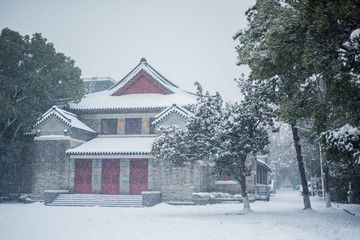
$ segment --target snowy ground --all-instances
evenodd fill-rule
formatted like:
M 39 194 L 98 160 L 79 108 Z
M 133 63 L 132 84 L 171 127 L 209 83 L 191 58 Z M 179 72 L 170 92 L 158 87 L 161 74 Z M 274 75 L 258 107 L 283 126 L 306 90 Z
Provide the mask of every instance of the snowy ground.
M 89 207 L 47 207 L 40 203 L 26 204 L 0 204 L 0 240 L 35 239 L 39 240 L 56 239 L 66 240 L 77 239 L 146 239 L 195 239 L 199 240 L 206 239 L 264 239 L 289 240 L 294 239 L 319 240 L 324 239 L 328 240 L 335 239 L 359 239 L 360 233 L 360 205 L 343 205 L 333 204 L 332 208 L 326 209 L 320 198 L 315 197 L 311 198 L 313 210 L 303 211 L 302 197 L 296 191 L 280 191 L 268 202 L 256 202 L 251 205 L 254 212 L 246 215 L 225 214 L 238 212 L 243 206 L 238 204 L 224 204 L 201 206 L 171 206 L 164 203 L 151 208 L 111 208 Z

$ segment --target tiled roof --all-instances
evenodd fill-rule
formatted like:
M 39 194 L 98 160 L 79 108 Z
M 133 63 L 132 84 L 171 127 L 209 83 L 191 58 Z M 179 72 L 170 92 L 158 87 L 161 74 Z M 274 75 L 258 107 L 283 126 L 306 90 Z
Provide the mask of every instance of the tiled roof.
M 271 172 L 272 172 L 272 170 L 270 166 L 264 161 L 259 159 L 257 159 L 257 163 L 265 167 L 265 169 L 266 167 L 268 171 Z
M 92 111 L 132 109 L 151 109 L 160 108 L 164 109 L 176 103 L 179 106 L 187 106 L 196 103 L 196 95 L 188 92 L 180 88 L 164 77 L 148 64 L 146 60 L 142 59 L 138 65 L 120 81 L 111 88 L 103 91 L 86 95 L 79 103 L 71 103 L 69 108 L 79 111 Z M 138 94 L 131 94 L 116 96 L 113 95 L 126 86 L 133 78 L 142 73 L 146 73 L 148 75 L 161 86 L 168 90 L 171 94 L 144 93 Z
M 149 155 L 151 151 L 152 145 L 155 139 L 155 136 L 117 136 L 115 137 L 97 137 L 75 148 L 67 150 L 66 153 L 72 155 Z
M 170 115 L 174 113 L 175 113 L 181 116 L 181 117 L 185 118 L 190 115 L 192 115 L 192 113 L 185 108 L 180 106 L 178 106 L 175 104 L 170 107 L 169 107 L 161 112 L 157 115 L 156 115 L 152 124 L 156 124 L 160 122 L 166 118 Z
M 91 133 L 95 133 L 97 132 L 78 119 L 77 115 L 74 114 L 57 107 L 58 106 L 53 106 L 44 114 L 43 115 L 34 126 L 35 127 L 39 126 L 41 124 L 51 117 L 51 116 L 55 116 L 68 126 L 72 128 L 74 128 L 86 131 Z
M 113 95 L 117 92 L 122 88 L 126 86 L 127 82 L 128 83 L 135 77 L 140 73 L 143 72 L 147 73 L 150 77 L 163 87 L 173 93 L 175 92 L 171 89 L 174 88 L 178 88 L 178 86 L 177 86 L 171 82 L 159 73 L 152 67 L 147 62 L 145 58 L 142 58 L 139 64 L 129 73 L 121 80 L 111 88 L 109 89 L 112 91 L 111 95 Z

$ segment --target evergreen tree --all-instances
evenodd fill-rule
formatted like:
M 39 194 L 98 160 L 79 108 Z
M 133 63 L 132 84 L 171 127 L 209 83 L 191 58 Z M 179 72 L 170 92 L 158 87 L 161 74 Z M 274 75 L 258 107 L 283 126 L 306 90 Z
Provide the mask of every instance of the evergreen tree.
M 161 135 L 155 141 L 152 148 L 152 153 L 157 160 L 164 161 L 168 164 L 183 165 L 191 161 L 200 160 L 203 166 L 211 168 L 214 173 L 218 173 L 226 169 L 229 174 L 233 176 L 240 183 L 242 194 L 244 201 L 244 210 L 250 209 L 246 185 L 246 176 L 250 175 L 251 165 L 247 160 L 255 156 L 255 154 L 264 149 L 268 142 L 268 136 L 265 127 L 267 122 L 263 120 L 268 118 L 264 116 L 260 106 L 250 104 L 245 102 L 232 104 L 226 104 L 225 110 L 222 107 L 222 100 L 219 94 L 211 97 L 208 93 L 203 94 L 200 86 L 198 84 L 198 101 L 193 110 L 193 115 L 188 118 L 187 123 L 187 129 L 181 130 L 175 126 L 160 128 Z
M 249 65 L 253 73 L 247 80 L 248 84 L 262 89 L 267 94 L 261 95 L 261 100 L 270 98 L 273 103 L 280 106 L 280 118 L 291 125 L 303 188 L 305 189 L 304 202 L 305 208 L 309 208 L 310 204 L 306 188 L 306 181 L 298 128 L 298 122 L 305 118 L 309 118 L 313 121 L 312 130 L 317 135 L 326 130 L 340 127 L 347 123 L 359 124 L 360 95 L 359 82 L 359 22 L 359 1 L 344 1 L 326 0 L 313 1 L 307 0 L 303 1 L 291 0 L 285 1 L 267 0 L 258 0 L 255 6 L 248 11 L 249 28 L 240 32 L 234 37 L 239 39 L 240 43 L 238 49 L 240 63 Z M 330 161 L 325 161 L 325 176 L 328 175 Z M 329 193 L 328 181 L 325 181 L 325 191 Z M 328 196 L 328 206 L 331 198 Z M 272 95 L 267 93 L 273 91 Z
M 263 121 L 261 120 L 262 116 L 261 112 L 256 111 L 256 107 L 243 103 L 227 104 L 224 112 L 224 116 L 216 133 L 216 137 L 219 144 L 216 148 L 215 155 L 209 157 L 215 162 L 215 167 L 217 170 L 221 170 L 227 169 L 229 174 L 235 177 L 241 186 L 242 195 L 244 202 L 244 209 L 250 209 L 247 192 L 246 181 L 246 176 L 250 176 L 252 167 L 251 163 L 256 161 L 247 162 L 247 158 L 255 159 L 257 153 L 264 150 L 266 145 L 269 143 L 266 129 Z
M 280 119 L 289 124 L 291 127 L 303 192 L 304 208 L 311 208 L 305 170 L 297 125 L 298 120 L 307 115 L 308 110 L 308 97 L 303 90 L 306 86 L 307 72 L 305 71 L 301 57 L 303 53 L 303 38 L 305 34 L 305 30 L 300 23 L 301 19 L 294 9 L 290 7 L 281 5 L 279 1 L 273 0 L 259 1 L 247 11 L 249 27 L 243 31 L 239 31 L 233 38 L 240 40 L 237 48 L 239 63 L 249 65 L 252 74 L 246 79 L 241 79 L 239 82 L 240 87 L 247 93 L 250 85 L 251 92 L 260 92 L 256 96 L 258 102 L 280 106 L 279 113 Z
M 305 1 L 301 2 L 293 1 L 289 1 L 292 6 L 297 10 L 299 15 L 304 19 L 302 24 L 306 27 L 306 34 L 303 59 L 305 67 L 309 73 L 313 74 L 308 89 L 311 94 L 313 108 L 311 114 L 312 119 L 314 120 L 313 131 L 318 135 L 329 130 L 336 131 L 348 123 L 359 127 L 360 121 L 360 86 L 359 82 L 360 62 L 360 57 L 359 38 L 353 33 L 360 30 L 360 8 L 359 10 L 360 1 L 357 0 L 353 1 L 348 0 L 342 1 L 326 0 L 324 1 Z M 348 159 L 345 152 L 335 160 L 331 155 L 325 152 L 324 157 L 324 167 L 323 165 L 325 179 L 324 183 L 326 200 L 326 205 L 330 207 L 330 188 L 329 181 L 331 164 L 340 160 L 345 164 L 353 165 Z M 324 146 L 323 150 L 328 151 L 330 147 Z
M 68 102 L 73 100 L 78 101 L 83 97 L 84 93 L 83 83 L 80 77 L 81 73 L 80 69 L 75 66 L 75 62 L 61 53 L 57 53 L 52 43 L 50 43 L 38 33 L 34 34 L 31 38 L 28 36 L 22 36 L 17 32 L 6 28 L 1 31 L 0 42 L 0 150 L 0 186 L 4 189 L 8 184 L 21 182 L 21 166 L 24 166 L 22 150 L 24 145 L 24 132 L 29 131 L 41 115 L 54 104 L 59 104 L 66 106 Z

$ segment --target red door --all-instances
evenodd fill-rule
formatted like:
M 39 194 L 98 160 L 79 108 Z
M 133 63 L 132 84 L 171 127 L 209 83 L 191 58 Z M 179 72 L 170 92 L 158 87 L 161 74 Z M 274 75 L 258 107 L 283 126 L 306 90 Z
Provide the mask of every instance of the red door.
M 148 159 L 131 159 L 130 164 L 130 195 L 141 195 L 142 190 L 143 191 L 147 191 L 148 189 Z
M 75 159 L 75 193 L 78 194 L 91 194 L 92 174 L 92 160 L 88 159 Z
M 118 159 L 103 159 L 102 164 L 102 194 L 115 195 L 119 195 L 120 191 L 120 160 Z

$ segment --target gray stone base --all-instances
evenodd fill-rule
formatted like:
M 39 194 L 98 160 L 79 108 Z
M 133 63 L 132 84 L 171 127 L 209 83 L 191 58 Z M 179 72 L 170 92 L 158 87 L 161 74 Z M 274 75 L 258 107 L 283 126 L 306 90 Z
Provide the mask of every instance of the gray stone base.
M 151 207 L 162 202 L 162 196 L 161 192 L 157 191 L 143 191 L 142 194 L 143 201 L 143 205 L 147 207 Z
M 67 194 L 70 192 L 67 190 L 45 190 L 44 193 L 44 201 L 45 205 L 47 205 L 53 202 L 59 195 L 60 194 Z

